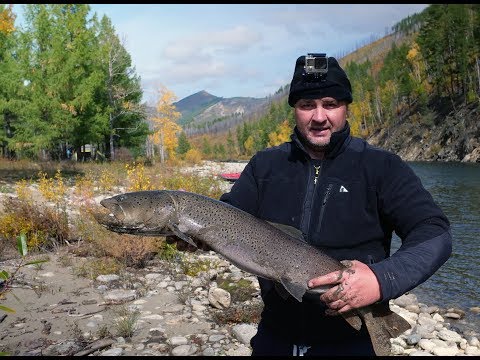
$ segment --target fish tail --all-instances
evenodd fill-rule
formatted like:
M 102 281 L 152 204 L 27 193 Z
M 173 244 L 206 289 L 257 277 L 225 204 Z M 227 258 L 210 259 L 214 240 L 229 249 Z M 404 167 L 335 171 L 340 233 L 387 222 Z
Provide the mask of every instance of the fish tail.
M 396 313 L 391 311 L 387 303 L 378 303 L 359 310 L 370 336 L 374 350 L 377 356 L 386 356 L 391 355 L 391 344 L 390 339 L 398 336 L 411 327 L 409 323 L 402 317 Z

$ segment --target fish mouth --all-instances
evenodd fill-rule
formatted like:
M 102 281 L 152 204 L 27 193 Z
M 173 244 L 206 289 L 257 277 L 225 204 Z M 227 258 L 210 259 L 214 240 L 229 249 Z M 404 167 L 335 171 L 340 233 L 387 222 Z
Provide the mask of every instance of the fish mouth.
M 116 218 L 119 221 L 124 221 L 126 217 L 125 213 L 122 208 L 118 203 L 117 201 L 110 198 L 108 199 L 104 199 L 100 201 L 100 205 L 109 210 L 110 212 L 109 216 Z
M 127 231 L 124 221 L 126 216 L 123 210 L 116 200 L 109 198 L 100 201 L 100 205 L 104 208 L 101 208 L 93 214 L 97 222 L 102 225 L 111 230 L 118 231 L 124 228 L 123 232 Z

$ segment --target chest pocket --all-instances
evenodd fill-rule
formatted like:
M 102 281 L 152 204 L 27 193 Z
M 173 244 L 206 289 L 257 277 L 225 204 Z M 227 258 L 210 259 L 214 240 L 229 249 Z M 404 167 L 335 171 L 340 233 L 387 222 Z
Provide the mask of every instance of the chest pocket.
M 377 209 L 377 200 L 376 193 L 374 188 L 367 188 L 360 182 L 343 182 L 338 179 L 329 178 L 319 187 L 315 196 L 315 205 L 312 213 L 310 238 L 313 244 L 320 246 L 339 247 L 352 246 L 361 242 L 370 240 L 374 236 L 371 231 L 377 231 L 379 228 Z

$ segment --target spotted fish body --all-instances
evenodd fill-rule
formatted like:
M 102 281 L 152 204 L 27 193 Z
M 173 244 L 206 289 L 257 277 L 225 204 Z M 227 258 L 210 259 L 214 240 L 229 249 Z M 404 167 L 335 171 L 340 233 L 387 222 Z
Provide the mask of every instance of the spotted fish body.
M 102 205 L 111 211 L 110 216 L 97 220 L 113 232 L 158 236 L 175 235 L 195 246 L 199 243 L 203 243 L 241 269 L 257 276 L 277 282 L 291 295 L 299 301 L 308 290 L 307 281 L 315 277 L 346 268 L 343 264 L 297 237 L 294 230 L 284 231 L 279 227 L 223 202 L 195 193 L 181 191 L 162 190 L 158 191 L 140 191 L 121 194 L 101 201 Z M 343 314 L 344 318 L 357 330 L 361 328 L 363 320 L 369 332 L 377 355 L 390 355 L 390 337 L 398 336 L 411 326 L 402 317 L 390 311 L 387 304 L 377 304 Z

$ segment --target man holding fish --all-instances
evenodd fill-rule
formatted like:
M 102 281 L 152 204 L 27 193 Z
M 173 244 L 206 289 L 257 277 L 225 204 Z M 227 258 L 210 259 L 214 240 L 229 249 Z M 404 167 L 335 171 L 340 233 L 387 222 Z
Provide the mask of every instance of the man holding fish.
M 349 104 L 353 101 L 350 81 L 336 59 L 321 53 L 299 56 L 296 62 L 288 99 L 289 105 L 294 108 L 296 126 L 289 142 L 273 148 L 263 150 L 254 155 L 230 191 L 222 196 L 221 200 L 263 219 L 291 226 L 301 230 L 306 241 L 347 265 L 347 270 L 338 271 L 309 280 L 308 287 L 331 286 L 322 296 L 310 296 L 302 302 L 283 297 L 276 291 L 272 281 L 259 278 L 264 308 L 257 333 L 252 340 L 253 355 L 374 355 L 370 339 L 365 329 L 356 331 L 338 316 L 329 316 L 379 302 L 386 302 L 407 292 L 428 279 L 451 256 L 452 244 L 449 221 L 408 165 L 396 155 L 369 145 L 363 140 L 352 136 L 347 118 Z M 403 240 L 400 249 L 390 257 L 392 231 Z

